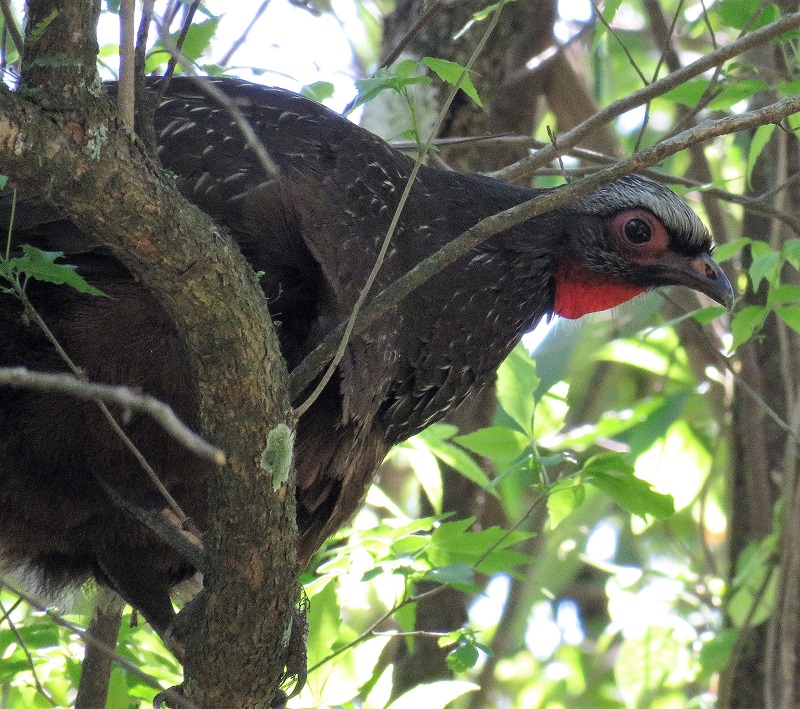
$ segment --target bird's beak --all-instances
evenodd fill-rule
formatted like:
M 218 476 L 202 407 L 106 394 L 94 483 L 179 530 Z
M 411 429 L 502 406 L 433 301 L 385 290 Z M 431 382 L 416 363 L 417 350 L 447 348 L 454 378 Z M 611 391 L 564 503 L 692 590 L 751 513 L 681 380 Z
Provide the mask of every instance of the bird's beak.
M 732 287 L 728 279 L 720 267 L 707 253 L 690 258 L 669 252 L 652 263 L 666 283 L 684 285 L 705 294 L 728 309 L 732 307 L 734 296 Z

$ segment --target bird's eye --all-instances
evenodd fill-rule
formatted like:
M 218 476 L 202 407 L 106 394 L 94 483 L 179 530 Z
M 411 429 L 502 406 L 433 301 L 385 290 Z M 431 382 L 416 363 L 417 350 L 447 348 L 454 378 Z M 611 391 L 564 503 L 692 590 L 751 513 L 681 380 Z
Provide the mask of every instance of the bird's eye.
M 634 218 L 627 221 L 624 226 L 624 234 L 628 241 L 634 244 L 643 244 L 650 241 L 652 234 L 650 226 L 643 220 Z

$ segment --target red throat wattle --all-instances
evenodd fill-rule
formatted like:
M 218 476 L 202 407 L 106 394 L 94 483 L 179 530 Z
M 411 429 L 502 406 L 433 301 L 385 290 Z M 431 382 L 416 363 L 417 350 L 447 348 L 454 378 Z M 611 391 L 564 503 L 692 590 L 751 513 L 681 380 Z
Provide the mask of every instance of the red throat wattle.
M 554 310 L 559 316 L 570 319 L 576 319 L 586 314 L 609 309 L 623 303 L 644 292 L 646 287 L 610 279 L 578 263 L 563 260 L 554 274 L 555 284 L 555 303 Z

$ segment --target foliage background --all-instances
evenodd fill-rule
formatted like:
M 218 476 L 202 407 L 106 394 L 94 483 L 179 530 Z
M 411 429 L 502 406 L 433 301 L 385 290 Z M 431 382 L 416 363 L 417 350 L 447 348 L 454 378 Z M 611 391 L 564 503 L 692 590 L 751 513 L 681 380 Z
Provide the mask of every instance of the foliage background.
M 796 333 L 800 328 L 800 292 L 795 284 L 800 251 L 791 216 L 796 213 L 796 120 L 724 137 L 668 158 L 658 170 L 682 180 L 673 184 L 710 224 L 720 246 L 716 252 L 743 297 L 731 318 L 689 292 L 652 293 L 620 308 L 576 322 L 559 321 L 537 336 L 533 358 L 520 346 L 499 372 L 495 400 L 485 397 L 454 422 L 439 424 L 393 451 L 353 526 L 333 538 L 302 578 L 311 603 L 308 684 L 290 707 L 495 707 L 544 708 L 785 706 L 777 689 L 794 636 L 781 624 L 798 585 L 786 556 L 798 546 L 782 523 L 793 511 L 797 432 Z M 546 144 L 601 107 L 794 9 L 755 1 L 608 2 L 599 16 L 587 5 L 582 20 L 575 3 L 519 2 L 537 22 L 507 26 L 509 55 L 524 45 L 524 76 L 495 78 L 498 46 L 471 77 L 486 109 L 462 100 L 450 111 L 447 131 L 460 136 L 495 130 L 508 117 L 506 87 L 531 126 L 510 139 L 437 152 L 431 159 L 470 169 L 498 169 L 528 150 L 531 135 Z M 740 113 L 799 91 L 795 37 L 785 36 L 668 92 L 589 137 L 583 145 L 613 157 L 626 155 L 706 118 Z M 0 594 L 0 707 L 71 706 L 84 650 L 74 630 L 88 625 L 89 603 L 84 593 L 59 604 L 66 628 L 4 589 Z M 400 20 L 411 4 L 340 0 L 290 8 L 274 0 L 250 34 L 249 45 L 257 44 L 261 26 L 277 27 L 283 55 L 293 41 L 307 54 L 309 36 L 288 37 L 289 14 L 324 27 L 325 42 L 351 45 L 350 79 L 338 69 L 288 84 L 345 105 L 353 98 L 352 78 L 366 78 L 404 30 Z M 408 80 L 390 103 L 387 90 L 363 109 L 363 121 L 389 139 L 421 137 L 446 88 L 435 73 L 406 64 L 382 81 Z M 180 681 L 179 668 L 146 627 L 131 628 L 126 616 L 117 651 L 133 665 L 114 668 L 107 707 L 147 706 L 155 691 L 141 673 L 168 686 Z M 489 22 L 475 6 L 415 38 L 408 56 L 436 55 L 465 65 L 470 43 L 451 40 L 456 30 L 473 43 Z M 220 9 L 200 11 L 183 48 L 203 72 L 223 72 Z M 535 185 L 552 186 L 596 163 L 569 155 L 536 178 Z M 274 64 L 249 67 L 234 54 L 235 73 L 271 84 L 278 78 Z M 111 41 L 100 50 L 102 63 L 113 72 L 118 45 Z M 564 46 L 553 56 L 532 57 L 550 47 L 553 27 Z M 156 48 L 149 59 L 153 70 L 169 58 Z M 411 83 L 419 71 L 433 83 Z M 240 3 L 256 18 L 258 4 Z M 118 8 L 109 3 L 105 13 L 113 20 Z

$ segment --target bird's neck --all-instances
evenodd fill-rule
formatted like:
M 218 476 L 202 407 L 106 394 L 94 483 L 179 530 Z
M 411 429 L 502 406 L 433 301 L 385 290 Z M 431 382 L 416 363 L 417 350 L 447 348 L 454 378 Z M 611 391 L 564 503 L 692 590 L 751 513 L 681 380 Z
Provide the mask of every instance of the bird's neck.
M 555 300 L 554 311 L 563 318 L 576 319 L 587 314 L 612 308 L 623 303 L 644 292 L 645 287 L 607 278 L 583 265 L 571 260 L 564 260 L 557 267 L 553 276 L 555 285 Z

